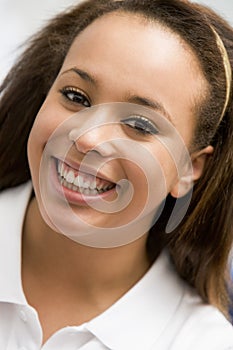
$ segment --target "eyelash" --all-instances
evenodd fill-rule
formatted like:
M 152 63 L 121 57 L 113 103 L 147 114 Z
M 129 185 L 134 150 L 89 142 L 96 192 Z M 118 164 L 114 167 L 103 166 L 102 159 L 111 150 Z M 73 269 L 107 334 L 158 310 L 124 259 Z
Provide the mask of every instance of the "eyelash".
M 62 89 L 61 88 L 60 93 L 70 102 L 76 104 L 82 105 L 85 107 L 90 107 L 91 105 L 90 101 L 89 100 L 86 96 L 86 95 L 82 93 L 78 90 L 72 87 L 66 87 Z M 73 95 L 73 98 L 70 96 Z
M 121 120 L 122 123 L 135 130 L 138 134 L 145 135 L 154 135 L 158 134 L 158 131 L 154 124 L 148 119 L 142 116 L 138 115 L 133 115 L 123 120 Z M 83 105 L 85 107 L 90 107 L 91 105 L 90 101 L 89 100 L 86 96 L 86 95 L 82 93 L 78 90 L 72 87 L 65 87 L 60 90 L 60 92 L 68 102 L 75 104 Z M 73 95 L 73 99 L 71 96 L 69 95 Z
M 142 116 L 138 115 L 133 115 L 123 120 L 121 120 L 121 122 L 133 129 L 138 133 L 144 135 L 154 135 L 158 134 L 158 130 L 152 122 L 148 119 Z

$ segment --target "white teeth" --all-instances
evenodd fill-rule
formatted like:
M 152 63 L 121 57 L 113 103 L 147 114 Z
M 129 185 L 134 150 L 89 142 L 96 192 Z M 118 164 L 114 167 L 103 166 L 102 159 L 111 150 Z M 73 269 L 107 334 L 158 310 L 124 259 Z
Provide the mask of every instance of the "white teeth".
M 60 175 L 61 173 L 61 162 L 58 162 L 58 171 Z
M 75 180 L 75 176 L 73 171 L 71 170 L 70 170 L 67 175 L 66 177 L 66 181 L 72 184 L 73 184 L 74 180 Z
M 96 190 L 92 190 L 88 188 L 89 189 L 84 189 L 83 192 L 83 194 L 91 196 L 91 195 L 94 196 L 92 195 L 97 195 L 98 193 L 98 191 Z
M 75 177 L 75 172 L 67 166 L 62 162 L 58 160 L 58 167 L 57 167 L 59 175 L 60 183 L 66 187 L 74 191 L 87 195 L 96 195 L 104 192 L 108 190 L 114 186 L 112 186 L 108 184 L 106 184 L 106 182 L 98 178 L 98 186 L 96 179 L 93 175 L 89 175 L 85 174 L 83 176 L 80 172 L 77 177 L 76 175 Z
M 78 187 L 74 185 L 72 187 L 73 192 L 74 191 L 78 191 Z
M 66 170 L 64 170 L 63 175 L 64 178 L 66 178 L 68 173 L 68 171 Z
M 90 186 L 90 182 L 88 181 L 86 181 L 84 182 L 82 187 L 85 189 L 88 189 Z
M 83 187 L 83 180 L 82 176 L 78 175 L 79 176 L 75 177 L 74 184 L 79 187 Z
M 64 163 L 59 162 L 61 165 L 60 169 L 61 168 L 60 174 L 62 174 L 60 175 L 64 177 L 64 169 L 65 171 L 64 167 Z
M 90 185 L 90 189 L 93 190 L 97 189 L 96 188 L 96 180 L 94 180 Z
M 83 194 L 88 195 L 90 195 L 90 190 L 87 188 L 85 188 Z
M 70 189 L 72 189 L 72 184 L 67 182 L 66 181 L 67 185 L 66 186 Z
M 84 193 L 84 189 L 85 188 L 81 187 L 80 186 L 79 191 L 82 195 Z

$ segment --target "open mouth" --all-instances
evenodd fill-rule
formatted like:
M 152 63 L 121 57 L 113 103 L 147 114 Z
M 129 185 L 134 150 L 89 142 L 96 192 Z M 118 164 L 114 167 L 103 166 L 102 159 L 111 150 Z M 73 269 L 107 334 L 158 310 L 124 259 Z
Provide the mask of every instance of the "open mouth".
M 116 184 L 112 182 L 106 180 L 99 177 L 94 176 L 90 174 L 82 172 L 76 169 L 74 169 L 67 164 L 62 161 L 57 159 L 56 164 L 59 182 L 64 187 L 75 192 L 80 193 L 87 196 L 93 196 L 101 194 L 109 191 L 115 188 Z

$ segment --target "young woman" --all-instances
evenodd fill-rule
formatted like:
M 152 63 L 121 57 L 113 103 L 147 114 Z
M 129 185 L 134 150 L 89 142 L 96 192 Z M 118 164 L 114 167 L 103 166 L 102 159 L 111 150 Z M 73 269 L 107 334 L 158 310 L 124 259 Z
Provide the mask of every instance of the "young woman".
M 226 289 L 228 258 L 232 243 L 233 104 L 232 93 L 233 30 L 223 19 L 209 9 L 186 1 L 172 0 L 119 1 L 103 0 L 89 0 L 58 16 L 33 38 L 27 49 L 8 75 L 1 87 L 0 200 L 1 215 L 0 246 L 0 348 L 5 350 L 26 349 L 120 349 L 180 349 L 233 349 L 233 330 L 227 319 L 228 301 Z

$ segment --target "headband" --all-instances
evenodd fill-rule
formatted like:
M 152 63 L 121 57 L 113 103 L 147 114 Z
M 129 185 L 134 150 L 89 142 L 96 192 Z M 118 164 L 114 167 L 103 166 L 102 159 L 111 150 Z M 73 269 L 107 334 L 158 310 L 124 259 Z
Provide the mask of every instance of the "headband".
M 223 118 L 227 108 L 229 102 L 231 90 L 232 78 L 232 71 L 230 62 L 229 57 L 223 42 L 221 38 L 214 28 L 211 26 L 210 26 L 214 34 L 216 39 L 216 43 L 219 50 L 220 51 L 223 62 L 225 72 L 226 84 L 226 94 L 224 106 L 222 110 L 221 116 L 220 116 L 219 120 L 218 125 L 220 124 Z

